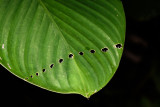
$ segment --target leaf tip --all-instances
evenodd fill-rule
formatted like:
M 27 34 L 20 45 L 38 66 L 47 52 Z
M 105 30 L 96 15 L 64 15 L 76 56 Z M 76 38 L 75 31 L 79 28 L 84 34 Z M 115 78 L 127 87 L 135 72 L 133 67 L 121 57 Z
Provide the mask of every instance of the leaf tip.
M 81 95 L 88 99 L 90 99 L 91 96 L 98 92 L 99 91 L 95 90 L 91 92 L 87 92 L 83 94 L 81 94 Z

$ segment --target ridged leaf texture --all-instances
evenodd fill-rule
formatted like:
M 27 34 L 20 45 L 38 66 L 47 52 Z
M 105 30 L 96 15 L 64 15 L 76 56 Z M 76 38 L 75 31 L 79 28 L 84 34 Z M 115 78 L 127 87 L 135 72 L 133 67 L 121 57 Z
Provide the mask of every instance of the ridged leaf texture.
M 5 67 L 9 71 L 18 77 L 28 82 L 40 87 L 54 92 L 63 93 L 71 93 L 80 94 L 86 97 L 89 97 L 104 87 L 113 76 L 117 69 L 123 52 L 125 36 L 125 17 L 122 4 L 120 0 L 0 0 L 0 64 Z

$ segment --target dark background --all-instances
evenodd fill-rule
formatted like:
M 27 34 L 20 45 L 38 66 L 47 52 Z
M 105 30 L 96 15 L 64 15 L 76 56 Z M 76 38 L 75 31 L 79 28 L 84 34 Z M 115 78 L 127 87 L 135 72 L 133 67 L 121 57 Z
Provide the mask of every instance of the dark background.
M 160 0 L 122 0 L 126 14 L 126 40 L 123 55 L 118 69 L 116 73 L 112 79 L 108 84 L 108 85 L 89 99 L 87 99 L 79 95 L 70 94 L 68 95 L 60 94 L 48 91 L 32 85 L 16 77 L 10 73 L 1 66 L 0 67 L 0 95 L 1 99 L 0 100 L 0 104 L 5 104 L 4 106 L 10 105 L 15 106 L 31 107 L 52 106 L 71 106 L 75 107 L 90 106 L 99 106 L 101 105 L 109 107 L 116 107 L 120 106 L 125 107 L 160 107 L 160 70 L 159 66 L 160 54 L 159 50 L 160 44 Z

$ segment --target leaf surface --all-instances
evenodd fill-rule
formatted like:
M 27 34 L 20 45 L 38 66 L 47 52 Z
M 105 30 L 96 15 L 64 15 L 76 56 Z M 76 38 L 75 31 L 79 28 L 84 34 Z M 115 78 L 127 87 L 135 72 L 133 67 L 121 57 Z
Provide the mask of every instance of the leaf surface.
M 10 71 L 11 73 L 28 82 L 48 90 L 60 93 L 73 93 L 80 94 L 86 97 L 89 97 L 104 87 L 113 76 L 116 71 L 119 64 L 123 49 L 125 37 L 125 17 L 122 4 L 120 0 L 0 0 L 0 64 Z

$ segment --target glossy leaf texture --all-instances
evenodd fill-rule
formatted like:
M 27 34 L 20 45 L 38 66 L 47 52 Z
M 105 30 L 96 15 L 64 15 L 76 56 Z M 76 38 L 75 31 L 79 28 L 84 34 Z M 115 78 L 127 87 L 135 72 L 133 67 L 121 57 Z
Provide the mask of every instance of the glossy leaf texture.
M 80 94 L 86 97 L 89 97 L 104 87 L 113 76 L 117 69 L 122 55 L 125 37 L 125 17 L 122 4 L 120 0 L 0 0 L 0 63 L 9 71 L 18 77 L 28 82 L 40 87 L 54 92 L 63 93 L 71 93 Z

